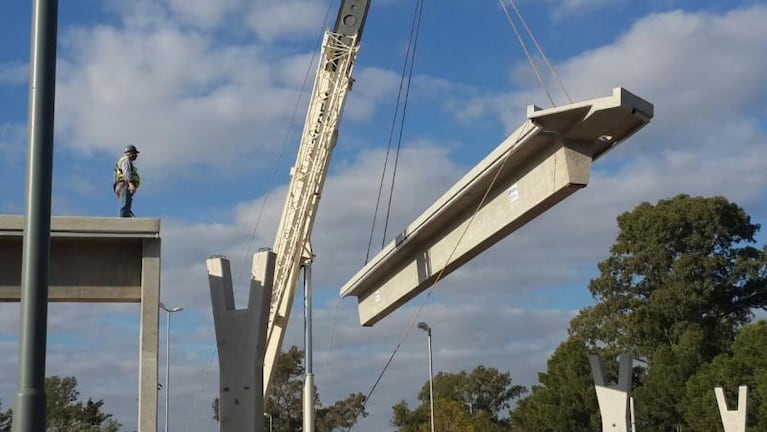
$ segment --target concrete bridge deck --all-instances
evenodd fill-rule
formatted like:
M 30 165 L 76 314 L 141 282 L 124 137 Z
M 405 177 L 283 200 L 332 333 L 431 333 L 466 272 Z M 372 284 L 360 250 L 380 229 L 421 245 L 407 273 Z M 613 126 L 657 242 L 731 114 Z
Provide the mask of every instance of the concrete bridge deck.
M 140 432 L 157 431 L 158 336 L 160 285 L 160 219 L 127 218 L 54 217 L 51 221 L 49 270 L 49 302 L 131 302 L 140 304 L 139 379 L 138 428 Z M 22 255 L 25 221 L 23 216 L 0 215 L 0 302 L 20 302 Z

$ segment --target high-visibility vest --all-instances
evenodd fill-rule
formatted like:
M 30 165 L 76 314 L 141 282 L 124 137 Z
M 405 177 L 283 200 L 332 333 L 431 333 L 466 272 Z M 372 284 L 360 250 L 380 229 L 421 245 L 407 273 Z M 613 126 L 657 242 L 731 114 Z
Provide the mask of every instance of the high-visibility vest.
M 128 158 L 128 155 L 123 155 L 116 163 L 114 169 L 114 185 L 117 185 L 119 183 L 124 182 L 125 177 L 121 167 L 124 159 Z M 132 182 L 133 182 L 136 188 L 138 188 L 140 184 L 140 177 L 137 169 L 134 164 L 130 161 L 128 161 L 131 171 Z

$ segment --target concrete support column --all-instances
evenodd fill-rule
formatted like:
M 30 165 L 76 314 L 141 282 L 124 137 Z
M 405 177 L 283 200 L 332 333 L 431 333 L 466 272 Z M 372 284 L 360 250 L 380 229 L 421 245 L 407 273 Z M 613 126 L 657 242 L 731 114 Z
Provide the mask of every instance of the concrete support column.
M 140 330 L 139 384 L 138 413 L 138 432 L 155 432 L 157 428 L 158 396 L 158 344 L 160 281 L 160 239 L 143 240 L 143 251 L 141 281 Z
M 736 410 L 728 410 L 727 404 L 724 395 L 722 387 L 715 387 L 715 393 L 720 414 L 725 432 L 746 432 L 747 408 L 747 386 L 740 386 L 738 394 L 738 402 Z
M 264 420 L 263 381 L 263 363 L 266 340 L 266 333 L 274 273 L 275 255 L 272 251 L 260 251 L 254 256 L 253 271 L 250 288 L 248 308 L 236 310 L 232 284 L 230 264 L 228 259 L 221 257 L 213 257 L 207 260 L 207 264 L 220 370 L 219 409 L 220 432 L 263 432 Z
M 630 406 L 633 356 L 631 353 L 621 353 L 619 360 L 619 369 L 618 382 L 614 384 L 606 384 L 604 369 L 600 356 L 594 355 L 589 356 L 602 422 L 602 432 L 631 432 L 631 421 Z

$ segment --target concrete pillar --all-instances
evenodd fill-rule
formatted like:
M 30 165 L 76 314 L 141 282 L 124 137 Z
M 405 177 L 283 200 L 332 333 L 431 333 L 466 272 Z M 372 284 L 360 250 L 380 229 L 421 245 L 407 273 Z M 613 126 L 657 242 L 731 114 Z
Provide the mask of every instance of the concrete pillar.
M 274 272 L 275 254 L 270 251 L 260 251 L 254 256 L 253 275 L 251 281 L 248 308 L 236 310 L 232 283 L 230 265 L 228 259 L 221 257 L 213 257 L 207 260 L 207 264 L 220 370 L 219 407 L 219 423 L 221 432 L 263 432 L 264 418 L 263 385 L 263 363 L 266 340 L 266 333 Z
M 747 386 L 740 386 L 738 394 L 738 404 L 736 410 L 728 410 L 722 387 L 717 387 L 714 389 L 720 414 L 725 432 L 746 432 L 747 408 Z
M 157 430 L 158 388 L 158 342 L 160 282 L 160 238 L 151 240 L 144 240 L 143 247 L 141 282 L 140 327 L 139 385 L 138 412 L 138 432 L 153 432 Z
M 624 352 L 619 355 L 619 369 L 618 382 L 614 384 L 606 384 L 604 369 L 600 356 L 595 355 L 589 356 L 602 422 L 602 432 L 631 432 L 631 409 L 630 404 L 633 354 Z

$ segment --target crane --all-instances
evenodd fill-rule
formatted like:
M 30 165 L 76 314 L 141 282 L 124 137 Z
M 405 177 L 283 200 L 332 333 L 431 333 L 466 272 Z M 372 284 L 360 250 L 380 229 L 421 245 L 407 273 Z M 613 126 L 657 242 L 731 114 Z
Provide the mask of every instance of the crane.
M 308 275 L 312 258 L 310 237 L 332 152 L 337 141 L 339 124 L 346 95 L 353 83 L 352 72 L 359 48 L 360 38 L 371 0 L 342 0 L 335 26 L 324 34 L 320 57 L 295 164 L 291 169 L 291 179 L 273 248 L 254 253 L 248 305 L 243 309 L 236 308 L 229 259 L 220 255 L 210 256 L 206 262 L 209 280 L 220 372 L 219 393 L 220 431 L 260 431 L 264 404 L 289 318 L 299 273 L 303 265 Z M 304 431 L 313 431 L 313 405 L 305 402 Z M 308 367 L 305 383 L 305 399 L 313 402 L 313 385 Z M 312 352 L 307 341 L 307 365 Z
M 295 164 L 291 169 L 291 180 L 272 250 L 276 254 L 274 270 L 271 301 L 267 329 L 264 363 L 263 395 L 267 394 L 275 364 L 289 319 L 301 266 L 310 262 L 313 256 L 310 243 L 310 237 L 332 153 L 338 137 L 338 130 L 346 95 L 353 83 L 352 72 L 360 45 L 360 40 L 371 0 L 342 0 L 334 28 L 325 32 L 316 74 Z

